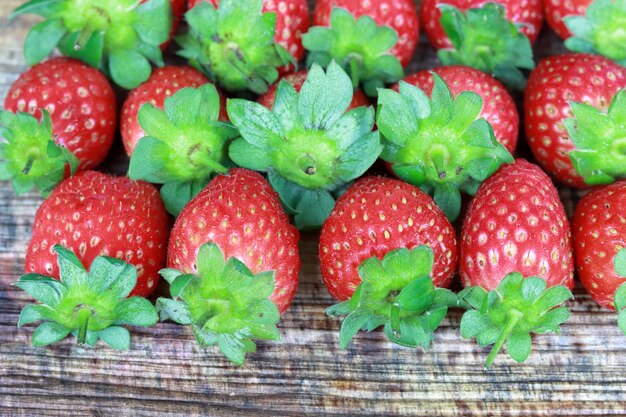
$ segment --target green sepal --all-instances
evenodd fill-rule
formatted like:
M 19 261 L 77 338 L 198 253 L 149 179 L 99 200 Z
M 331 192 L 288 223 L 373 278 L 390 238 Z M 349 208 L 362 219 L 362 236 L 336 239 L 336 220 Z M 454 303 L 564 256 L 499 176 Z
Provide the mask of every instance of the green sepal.
M 50 19 L 39 23 L 32 27 L 25 40 L 24 47 L 24 55 L 27 64 L 31 66 L 43 60 L 53 52 L 57 45 L 66 33 L 66 30 L 61 19 Z
M 161 274 L 170 284 L 172 298 L 160 298 L 156 301 L 161 320 L 170 319 L 180 324 L 191 325 L 193 333 L 201 347 L 216 345 L 227 358 L 237 365 L 244 365 L 245 354 L 256 350 L 255 340 L 280 340 L 280 335 L 276 325 L 280 318 L 278 308 L 269 298 L 274 290 L 274 272 L 263 272 L 255 275 L 241 262 L 235 258 L 225 260 L 219 247 L 213 243 L 208 243 L 200 247 L 197 259 L 198 275 L 187 274 L 171 269 L 162 270 Z
M 257 94 L 265 93 L 268 88 L 279 77 L 278 68 L 295 63 L 294 57 L 275 41 L 276 13 L 262 13 L 263 0 L 222 0 L 216 10 L 211 3 L 202 3 L 189 10 L 185 16 L 190 28 L 188 33 L 176 39 L 182 49 L 178 54 L 189 60 L 190 64 L 203 72 L 214 82 L 229 91 L 250 91 Z
M 565 40 L 566 47 L 575 52 L 594 53 L 602 55 L 617 62 L 626 67 L 626 31 L 624 22 L 626 22 L 626 0 L 594 0 L 587 8 L 584 15 L 565 16 L 563 21 L 573 36 Z
M 19 16 L 26 14 L 36 14 L 45 18 L 49 18 L 62 10 L 64 0 L 31 0 L 21 5 L 12 12 L 9 19 L 12 20 Z
M 60 272 L 60 280 L 36 274 L 28 274 L 21 277 L 15 285 L 35 298 L 40 303 L 28 305 L 22 310 L 18 323 L 18 327 L 39 321 L 44 321 L 34 332 L 32 342 L 34 346 L 45 346 L 63 339 L 71 333 L 77 337 L 79 345 L 94 346 L 99 339 L 114 348 L 125 350 L 130 347 L 130 333 L 119 325 L 151 326 L 157 323 L 158 319 L 155 307 L 146 299 L 138 297 L 126 298 L 136 285 L 137 273 L 135 267 L 118 259 L 100 256 L 94 259 L 88 273 L 73 252 L 59 245 L 55 245 Z
M 615 309 L 618 314 L 618 325 L 621 331 L 626 335 L 626 283 L 623 283 L 616 291 L 614 297 L 614 303 Z M 617 274 L 618 275 L 626 279 L 626 249 L 621 249 L 616 255 L 614 259 L 614 267 Z
M 483 106 L 482 98 L 477 94 L 467 91 L 454 98 L 445 82 L 438 75 L 433 73 L 434 85 L 431 99 L 419 88 L 400 81 L 399 93 L 388 89 L 380 91 L 377 124 L 382 135 L 384 148 L 381 158 L 391 164 L 394 173 L 401 179 L 419 187 L 432 196 L 452 222 L 458 217 L 461 206 L 461 192 L 473 195 L 481 183 L 490 176 L 504 163 L 513 163 L 513 157 L 496 139 L 491 125 L 483 118 L 477 119 Z
M 20 112 L 14 114 L 4 110 L 0 110 L 0 135 L 4 140 L 0 145 L 0 180 L 10 180 L 16 193 L 20 194 L 28 192 L 35 188 L 45 196 L 49 194 L 55 186 L 65 178 L 67 170 L 72 176 L 78 168 L 79 161 L 69 150 L 55 142 L 50 115 L 45 109 L 41 109 L 42 115 L 40 123 L 33 115 Z
M 184 88 L 166 99 L 163 111 L 149 103 L 141 107 L 138 116 L 139 123 L 148 136 L 139 140 L 131 157 L 129 171 L 129 178 L 165 185 L 160 191 L 169 212 L 175 215 L 188 203 L 215 174 L 226 173 L 233 164 L 228 158 L 227 149 L 229 142 L 238 136 L 238 132 L 231 124 L 219 121 L 220 101 L 218 92 L 212 84 L 207 84 L 197 88 Z
M 444 65 L 464 65 L 473 67 L 490 74 L 497 78 L 509 87 L 519 90 L 523 90 L 526 83 L 525 77 L 521 70 L 531 70 L 535 67 L 532 48 L 530 41 L 521 31 L 519 26 L 506 19 L 504 6 L 497 3 L 487 3 L 481 7 L 469 9 L 464 13 L 455 7 L 448 5 L 439 5 L 441 12 L 441 24 L 452 44 L 452 48 L 439 50 L 438 55 Z
M 309 67 L 314 64 L 327 68 L 333 60 L 341 65 L 344 70 L 351 76 L 354 89 L 363 83 L 365 93 L 370 96 L 377 96 L 377 90 L 387 84 L 394 83 L 402 79 L 404 75 L 404 70 L 399 60 L 388 52 L 397 44 L 398 34 L 393 28 L 386 26 L 378 26 L 370 16 L 363 16 L 357 20 L 350 12 L 342 8 L 335 7 L 331 13 L 330 22 L 330 27 L 320 26 L 312 27 L 302 38 L 303 45 L 309 52 L 307 63 Z
M 328 308 L 325 313 L 330 316 L 346 316 L 343 320 L 340 332 L 340 347 L 345 350 L 353 337 L 361 330 L 370 332 L 383 325 L 386 336 L 393 342 L 402 346 L 428 348 L 433 340 L 435 331 L 445 316 L 449 307 L 457 304 L 456 296 L 449 290 L 434 287 L 431 276 L 434 259 L 434 252 L 426 246 L 420 246 L 410 250 L 403 248 L 388 252 L 382 260 L 375 257 L 369 258 L 360 265 L 359 272 L 362 281 L 350 300 Z
M 613 98 L 607 113 L 586 104 L 573 102 L 569 104 L 574 112 L 574 118 L 564 120 L 564 124 L 576 149 L 569 152 L 569 157 L 576 171 L 584 178 L 586 183 L 592 185 L 607 184 L 626 177 L 626 89 L 621 89 Z
M 461 334 L 463 338 L 475 338 L 481 347 L 494 344 L 484 366 L 488 369 L 505 343 L 510 356 L 517 362 L 524 362 L 531 352 L 530 333 L 560 332 L 560 325 L 569 318 L 570 312 L 562 304 L 573 297 L 569 289 L 563 286 L 546 287 L 546 281 L 538 277 L 524 278 L 520 273 L 511 273 L 502 280 L 496 290 L 488 291 L 478 287 L 469 287 L 458 293 L 459 306 L 467 309 L 461 320 Z
M 338 192 L 351 182 L 364 174 L 374 163 L 382 151 L 378 132 L 372 132 L 374 124 L 374 110 L 369 106 L 346 111 L 352 99 L 353 91 L 350 79 L 339 65 L 331 63 L 326 72 L 318 64 L 312 67 L 299 94 L 289 83 L 281 82 L 277 89 L 274 107 L 270 110 L 257 103 L 239 99 L 228 100 L 227 108 L 230 120 L 238 128 L 242 138 L 235 141 L 229 151 L 230 158 L 239 166 L 267 173 L 270 182 L 278 193 L 284 206 L 294 215 L 297 227 L 301 229 L 318 228 L 332 210 Z

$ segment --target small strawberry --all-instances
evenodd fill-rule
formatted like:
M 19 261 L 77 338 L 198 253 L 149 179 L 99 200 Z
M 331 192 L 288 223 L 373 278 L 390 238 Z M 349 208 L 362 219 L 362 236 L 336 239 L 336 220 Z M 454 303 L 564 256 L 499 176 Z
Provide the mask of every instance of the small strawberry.
M 73 165 L 77 157 L 79 165 L 71 168 L 81 170 L 94 168 L 104 160 L 115 137 L 117 115 L 115 95 L 107 79 L 96 70 L 78 61 L 67 58 L 54 58 L 33 67 L 21 75 L 8 92 L 4 105 L 6 110 L 0 113 L 0 134 L 7 142 L 0 145 L 0 179 L 12 179 L 15 190 L 19 193 L 29 191 L 34 186 L 46 194 L 67 175 L 67 164 Z M 36 118 L 41 119 L 42 124 L 38 124 Z
M 445 67 L 438 67 L 428 71 L 421 71 L 405 77 L 403 81 L 419 88 L 431 97 L 434 84 L 432 72 L 436 73 L 448 86 L 454 98 L 464 91 L 470 91 L 479 95 L 483 101 L 483 107 L 478 117 L 483 118 L 492 126 L 496 140 L 504 146 L 510 153 L 514 152 L 518 141 L 519 115 L 514 101 L 502 84 L 489 75 L 470 67 L 460 66 L 449 66 Z M 399 91 L 399 86 L 394 86 L 394 90 Z
M 562 39 L 566 39 L 572 36 L 572 35 L 566 25 L 564 18 L 572 16 L 583 16 L 589 6 L 595 0 L 571 0 L 567 1 L 555 0 L 544 0 L 543 4 L 546 20 L 548 24 Z
M 146 135 L 139 124 L 138 115 L 140 108 L 147 102 L 162 110 L 166 98 L 171 96 L 179 90 L 186 87 L 199 87 L 209 82 L 207 78 L 195 69 L 183 66 L 165 66 L 154 71 L 148 81 L 130 92 L 123 106 L 120 121 L 120 128 L 126 153 L 131 156 L 137 142 Z M 220 121 L 228 120 L 225 108 L 226 100 L 224 96 L 220 94 Z
M 489 367 L 506 340 L 508 353 L 517 361 L 525 361 L 531 350 L 530 333 L 558 332 L 559 325 L 569 317 L 569 312 L 563 307 L 552 309 L 571 297 L 570 290 L 573 286 L 573 262 L 569 223 L 557 192 L 549 178 L 539 167 L 519 159 L 512 165 L 504 166 L 478 189 L 464 220 L 459 251 L 460 274 L 463 285 L 467 287 L 458 297 L 470 307 L 461 321 L 461 335 L 466 338 L 476 337 L 481 346 L 494 345 L 485 365 Z
M 163 66 L 163 59 L 160 46 L 168 40 L 172 29 L 173 18 L 170 0 L 148 0 L 144 2 L 133 0 L 87 0 L 78 2 L 71 0 L 61 0 L 51 1 L 31 0 L 14 10 L 12 17 L 24 14 L 37 14 L 47 19 L 32 28 L 24 43 L 24 55 L 28 64 L 33 65 L 43 60 L 57 47 L 63 54 L 80 60 L 91 66 L 99 68 L 109 75 L 117 85 L 127 89 L 132 89 L 148 79 L 152 70 L 151 62 Z
M 464 91 L 454 97 L 445 82 L 433 72 L 434 84 L 430 98 L 419 88 L 404 82 L 399 83 L 399 92 L 391 90 L 380 90 L 377 122 L 385 147 L 380 157 L 388 163 L 397 176 L 431 194 L 451 221 L 458 217 L 461 207 L 461 191 L 473 196 L 480 184 L 498 169 L 502 163 L 513 163 L 513 157 L 495 138 L 493 129 L 485 119 L 479 117 L 483 107 L 482 96 L 471 91 Z
M 169 218 L 155 188 L 147 183 L 135 182 L 125 177 L 113 177 L 93 171 L 83 171 L 61 183 L 42 204 L 37 211 L 33 228 L 33 236 L 26 255 L 25 270 L 58 278 L 59 270 L 53 249 L 57 243 L 76 253 L 82 264 L 88 269 L 96 257 L 103 255 L 118 258 L 137 267 L 137 281 L 130 295 L 147 296 L 154 290 L 159 278 L 158 271 L 164 265 L 169 224 Z
M 606 112 L 615 94 L 626 86 L 626 70 L 605 58 L 596 55 L 580 54 L 566 54 L 545 58 L 530 75 L 524 102 L 526 135 L 531 149 L 539 163 L 560 182 L 568 186 L 585 187 L 584 179 L 575 171 L 568 154 L 575 149 L 574 142 L 570 139 L 566 127 L 565 120 L 574 116 L 570 103 L 581 102 Z
M 129 350 L 131 339 L 129 331 L 121 325 L 152 326 L 157 323 L 158 317 L 154 306 L 147 299 L 135 296 L 127 298 L 137 283 L 137 271 L 135 267 L 118 259 L 101 256 L 94 258 L 88 273 L 79 258 L 71 251 L 59 245 L 53 245 L 50 252 L 56 253 L 60 279 L 37 274 L 28 274 L 21 277 L 15 285 L 35 298 L 40 303 L 27 305 L 21 312 L 18 323 L 18 327 L 39 321 L 44 321 L 33 333 L 32 342 L 33 346 L 46 346 L 63 339 L 71 333 L 76 336 L 79 345 L 95 346 L 99 339 L 117 350 Z
M 320 237 L 319 252 L 322 277 L 330 294 L 339 301 L 350 300 L 330 308 L 327 312 L 332 315 L 348 315 L 342 324 L 341 345 L 343 349 L 360 328 L 370 331 L 384 324 L 386 333 L 391 340 L 402 345 L 428 347 L 432 339 L 433 332 L 446 314 L 449 293 L 434 289 L 448 286 L 455 272 L 457 259 L 455 232 L 448 220 L 430 197 L 415 187 L 398 180 L 379 177 L 366 177 L 358 181 L 343 194 L 323 226 Z
M 201 2 L 187 12 L 185 16 L 190 28 L 187 34 L 176 39 L 182 48 L 178 54 L 189 60 L 190 64 L 206 74 L 210 80 L 228 91 L 249 91 L 261 95 L 278 77 L 280 68 L 295 63 L 295 59 L 287 49 L 275 38 L 278 21 L 277 13 L 264 10 L 263 0 L 220 0 L 217 6 L 212 2 Z M 295 12 L 284 18 L 286 23 L 291 19 L 305 19 L 301 12 L 307 11 L 300 6 L 290 11 L 286 6 L 284 12 L 279 8 L 279 14 Z M 284 29 L 281 39 L 289 39 L 295 35 L 288 29 Z

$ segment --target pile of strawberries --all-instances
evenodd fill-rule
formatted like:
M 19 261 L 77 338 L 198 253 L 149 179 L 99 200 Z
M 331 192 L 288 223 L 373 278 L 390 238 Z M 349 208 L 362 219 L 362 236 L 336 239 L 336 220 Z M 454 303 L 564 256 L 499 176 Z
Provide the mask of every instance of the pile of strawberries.
M 562 304 L 573 296 L 574 270 L 595 301 L 618 312 L 618 325 L 626 333 L 626 144 L 626 2 L 619 0 L 578 1 L 576 10 L 559 1 L 424 0 L 419 14 L 412 0 L 318 0 L 310 22 L 307 0 L 169 0 L 51 1 L 30 0 L 13 12 L 15 16 L 32 12 L 45 18 L 30 30 L 23 52 L 30 67 L 11 87 L 0 115 L 0 180 L 10 180 L 17 194 L 37 189 L 46 197 L 36 214 L 23 277 L 15 284 L 39 301 L 23 309 L 18 325 L 42 322 L 33 333 L 33 345 L 44 346 L 74 334 L 80 344 L 94 346 L 100 340 L 116 349 L 130 349 L 128 325 L 149 326 L 167 320 L 190 326 L 201 347 L 216 345 L 233 362 L 240 365 L 259 340 L 279 340 L 279 316 L 289 308 L 298 288 L 300 230 L 320 230 L 319 259 L 324 285 L 338 302 L 326 314 L 342 317 L 340 344 L 344 349 L 358 332 L 382 328 L 392 343 L 427 349 L 449 308 L 464 308 L 460 334 L 492 348 L 485 365 L 489 367 L 503 346 L 514 360 L 522 362 L 531 354 L 531 333 L 558 332 L 571 313 Z M 532 48 L 545 18 L 573 52 L 544 59 L 536 65 Z M 406 76 L 405 69 L 415 53 L 421 26 L 438 53 L 442 66 Z M 128 176 L 113 177 L 93 170 L 103 162 L 119 131 L 129 160 Z M 565 186 L 590 190 L 578 205 L 571 226 L 552 179 Z M 539 165 L 515 157 L 521 118 L 510 94 L 523 93 L 525 139 Z M 169 284 L 170 296 L 148 301 L 162 276 Z M 189 61 L 189 67 L 164 64 L 166 49 Z M 458 272 L 464 289 L 457 294 L 447 289 Z M 48 58 L 55 49 L 65 56 Z

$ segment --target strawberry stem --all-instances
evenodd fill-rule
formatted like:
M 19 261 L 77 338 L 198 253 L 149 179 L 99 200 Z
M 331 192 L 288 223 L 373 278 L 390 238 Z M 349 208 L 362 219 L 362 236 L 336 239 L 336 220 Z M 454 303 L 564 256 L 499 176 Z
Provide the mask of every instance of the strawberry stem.
M 22 173 L 27 176 L 32 168 L 34 161 L 34 157 L 33 159 L 32 157 L 28 159 L 22 171 Z
M 77 338 L 78 344 L 82 346 L 86 344 L 86 339 L 89 321 L 93 313 L 92 309 L 85 305 L 81 305 L 77 307 L 78 309 L 77 315 L 78 323 L 78 329 Z
M 493 346 L 487 358 L 485 365 L 486 369 L 490 368 L 491 365 L 495 359 L 505 342 L 512 332 L 524 314 L 517 309 L 513 309 L 507 312 L 507 319 L 505 325 L 496 342 Z
M 359 69 L 362 64 L 361 60 L 356 56 L 353 55 L 349 60 L 350 74 L 350 76 L 352 80 L 353 88 L 356 89 L 358 88 L 360 82 L 360 78 Z

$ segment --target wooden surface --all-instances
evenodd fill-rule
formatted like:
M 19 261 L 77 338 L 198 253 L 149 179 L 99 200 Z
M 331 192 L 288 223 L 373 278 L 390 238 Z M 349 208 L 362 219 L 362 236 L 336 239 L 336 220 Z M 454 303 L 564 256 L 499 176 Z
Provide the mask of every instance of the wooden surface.
M 358 335 L 347 352 L 338 350 L 337 321 L 326 318 L 323 311 L 331 302 L 320 280 L 316 257 L 316 235 L 305 236 L 302 243 L 303 266 L 299 291 L 293 306 L 281 321 L 282 343 L 260 343 L 258 352 L 249 356 L 246 366 L 238 369 L 210 350 L 200 351 L 187 328 L 168 323 L 147 330 L 133 329 L 133 349 L 123 354 L 102 346 L 84 350 L 68 340 L 45 349 L 29 347 L 33 326 L 16 329 L 19 310 L 32 300 L 12 286 L 22 272 L 24 258 L 39 197 L 33 194 L 16 198 L 7 183 L 0 183 L 0 416 L 58 415 L 91 416 L 205 415 L 210 416 L 336 416 L 394 415 L 463 416 L 626 415 L 626 338 L 616 329 L 615 315 L 600 309 L 577 286 L 572 319 L 563 326 L 563 334 L 534 337 L 533 352 L 527 363 L 520 365 L 502 355 L 488 373 L 482 367 L 487 352 L 459 336 L 460 313 L 455 311 L 446 318 L 431 350 L 426 353 L 390 345 L 381 332 Z M 0 97 L 4 97 L 10 85 L 25 68 L 21 50 L 27 27 L 37 20 L 29 16 L 9 24 L 6 16 L 21 0 L 0 1 Z M 544 33 L 538 47 L 539 57 L 563 48 L 551 33 Z M 433 52 L 423 43 L 410 70 L 434 65 Z M 105 169 L 123 172 L 125 162 L 118 147 Z M 574 202 L 570 191 L 562 190 L 562 196 L 570 213 Z

